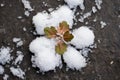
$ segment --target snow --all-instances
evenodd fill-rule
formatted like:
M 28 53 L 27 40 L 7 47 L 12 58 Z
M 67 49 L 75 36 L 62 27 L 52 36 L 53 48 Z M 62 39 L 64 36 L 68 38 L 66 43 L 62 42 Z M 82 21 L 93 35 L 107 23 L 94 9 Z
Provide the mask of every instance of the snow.
M 15 43 L 20 41 L 22 39 L 20 38 L 13 38 L 13 42 L 15 42 Z
M 27 0 L 22 0 L 22 2 L 24 6 L 25 10 L 24 15 L 28 17 L 29 17 L 30 13 L 30 12 L 34 10 L 31 6 L 29 1 Z
M 80 6 L 80 7 L 83 11 L 85 8 L 83 2 L 84 4 L 84 0 L 64 0 L 69 6 L 70 8 L 74 8 L 78 6 Z
M 64 62 L 66 63 L 68 68 L 70 68 L 74 70 L 74 69 L 79 70 L 83 67 L 85 67 L 87 63 L 86 64 L 86 60 L 81 54 L 81 53 L 74 48 L 70 46 L 68 46 L 67 50 L 63 55 Z
M 27 31 L 28 30 L 24 27 L 23 26 L 23 31 Z
M 81 15 L 78 21 L 83 22 L 85 21 L 83 20 L 91 16 L 92 12 L 90 12 L 92 11 L 88 12 L 84 14 L 83 15 L 82 17 Z
M 120 28 L 120 25 L 117 26 Z
M 24 6 L 25 9 L 28 9 L 28 11 L 33 11 L 34 9 L 30 6 L 30 2 L 27 0 L 22 0 L 22 2 Z
M 33 18 L 32 20 L 35 27 L 36 32 L 40 35 L 44 35 L 44 28 L 46 27 L 55 26 L 53 27 L 58 27 L 60 22 L 65 21 L 69 24 L 71 30 L 73 26 L 73 24 L 77 24 L 78 23 L 73 23 L 73 18 L 75 22 L 76 21 L 78 20 L 74 18 L 77 15 L 81 15 L 79 21 L 84 22 L 84 20 L 92 15 L 92 13 L 96 13 L 98 7 L 95 6 L 92 7 L 92 10 L 84 14 L 78 12 L 75 16 L 74 13 L 77 6 L 80 6 L 81 9 L 84 10 L 84 0 L 64 0 L 68 5 L 69 6 L 64 5 L 57 8 L 55 9 L 57 10 L 53 10 L 53 8 L 50 8 L 48 9 L 49 13 L 45 11 L 37 13 Z M 87 65 L 85 57 L 88 57 L 88 53 L 90 52 L 92 47 L 91 47 L 94 43 L 95 36 L 92 30 L 91 30 L 86 26 L 81 26 L 81 27 L 72 31 L 72 33 L 74 36 L 73 40 L 69 43 L 68 44 L 67 50 L 63 55 L 63 60 L 66 64 L 68 69 L 69 68 L 75 70 L 80 70 Z M 32 60 L 32 66 L 40 69 L 40 72 L 45 72 L 53 70 L 55 70 L 56 67 L 61 67 L 62 65 L 61 55 L 60 55 L 55 52 L 55 48 L 56 42 L 54 39 L 49 39 L 45 37 L 38 37 L 32 41 L 29 46 L 29 50 L 35 55 L 32 55 L 31 62 Z M 98 6 L 99 3 L 99 8 L 101 4 L 100 2 L 96 0 L 97 2 L 96 1 L 97 6 Z M 69 44 L 71 44 L 76 47 L 74 47 L 70 46 Z M 46 4 L 47 7 L 47 5 L 44 1 L 43 4 Z M 73 11 L 70 9 L 73 8 Z M 79 49 L 80 49 L 80 51 L 76 50 Z M 85 23 L 88 24 L 88 22 Z
M 95 37 L 93 31 L 88 28 L 89 27 L 83 26 L 77 29 L 73 30 L 72 35 L 73 33 L 74 37 L 71 42 L 71 44 L 72 44 L 77 48 L 81 48 L 79 49 L 83 48 L 88 47 L 94 43 L 94 39 Z
M 37 33 L 38 34 L 43 35 L 44 33 L 44 28 L 47 27 L 52 26 L 57 27 L 58 26 L 60 22 L 64 21 L 68 21 L 67 22 L 70 26 L 71 29 L 73 24 L 74 12 L 73 14 L 72 10 L 71 10 L 66 6 L 64 5 L 62 6 L 56 10 L 51 12 L 50 14 L 49 14 L 45 12 L 41 12 L 37 13 L 38 14 L 34 16 L 33 19 L 33 23 L 35 26 Z
M 0 50 L 0 64 L 4 64 L 3 65 L 7 63 L 9 63 L 10 59 L 11 61 L 10 52 L 10 48 L 8 47 L 4 48 L 6 47 L 1 47 Z
M 5 4 L 1 3 L 0 6 L 3 7 L 4 7 Z
M 4 69 L 3 66 L 0 65 L 0 75 L 4 73 Z
M 101 28 L 104 28 L 107 24 L 105 22 L 101 21 L 100 24 L 101 24 Z
M 22 79 L 24 79 L 25 73 L 24 71 L 19 68 L 10 67 L 10 70 L 14 76 L 16 76 Z
M 95 13 L 97 12 L 97 10 L 95 6 L 92 7 L 92 12 Z
M 102 0 L 95 0 L 96 5 L 99 10 L 101 9 Z
M 24 13 L 28 18 L 30 14 L 30 12 L 29 11 L 25 11 Z
M 56 54 L 55 51 L 55 41 L 53 40 L 48 39 L 44 37 L 39 37 L 37 38 L 30 43 L 29 48 L 32 53 L 34 53 L 34 57 L 33 55 L 31 60 L 33 64 L 33 67 L 38 67 L 40 70 L 40 72 L 44 72 L 52 70 L 55 70 L 55 68 L 61 66 L 61 59 L 60 55 Z
M 3 78 L 3 80 L 8 80 L 9 75 L 5 74 Z
M 88 53 L 92 50 L 88 48 L 82 48 L 84 49 L 80 50 L 80 52 L 84 57 L 88 57 Z
M 21 51 L 17 51 L 17 59 L 16 57 L 14 64 L 17 65 L 15 64 L 20 64 L 22 61 L 24 56 L 22 52 Z
M 19 16 L 16 18 L 21 19 L 22 19 L 22 16 Z
M 22 42 L 21 38 L 15 38 L 17 37 L 13 38 L 13 42 L 16 43 L 16 47 L 19 47 L 23 45 L 23 40 Z

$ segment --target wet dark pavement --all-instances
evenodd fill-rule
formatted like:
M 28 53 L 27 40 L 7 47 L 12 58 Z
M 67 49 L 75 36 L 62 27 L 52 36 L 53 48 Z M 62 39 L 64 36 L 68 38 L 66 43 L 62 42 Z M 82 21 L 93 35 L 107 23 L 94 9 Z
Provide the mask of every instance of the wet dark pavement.
M 55 72 L 51 71 L 43 75 L 40 73 L 36 73 L 37 69 L 36 69 L 32 67 L 31 58 L 32 53 L 30 53 L 29 48 L 28 49 L 29 44 L 36 36 L 33 35 L 34 28 L 32 22 L 32 18 L 36 13 L 41 11 L 46 10 L 49 8 L 55 8 L 59 6 L 57 5 L 61 5 L 65 4 L 63 0 L 58 1 L 56 0 L 29 0 L 31 3 L 31 5 L 34 9 L 33 13 L 32 11 L 29 17 L 24 16 L 24 7 L 20 0 L 0 0 L 0 4 L 3 3 L 5 4 L 4 7 L 0 7 L 0 46 L 9 46 L 12 48 L 14 48 L 11 56 L 15 56 L 18 50 L 22 51 L 24 55 L 24 59 L 20 65 L 20 66 L 22 70 L 26 70 L 26 74 L 25 79 L 28 80 L 120 80 L 120 26 L 119 28 L 120 22 L 120 17 L 118 17 L 120 14 L 120 0 L 103 0 L 102 9 L 97 11 L 97 13 L 93 14 L 87 20 L 86 18 L 84 23 L 80 23 L 80 22 L 76 25 L 73 26 L 76 28 L 84 25 L 91 26 L 91 27 L 95 34 L 95 44 L 97 44 L 97 48 L 93 48 L 91 53 L 89 55 L 89 60 L 88 65 L 79 72 L 80 71 L 71 71 L 73 70 L 66 71 L 65 67 L 64 65 L 62 69 L 57 69 L 57 71 Z M 5 68 L 5 74 L 8 74 L 9 76 L 8 80 L 22 80 L 18 78 L 13 76 L 11 72 L 9 71 L 9 67 L 13 65 L 12 64 L 8 64 L 4 66 Z M 85 9 L 84 13 L 89 12 L 92 8 L 92 6 L 95 6 L 95 1 L 93 0 L 85 0 L 85 5 L 86 9 Z M 19 37 L 24 41 L 24 45 L 18 48 L 15 47 L 17 46 L 13 43 L 12 39 L 15 37 Z M 107 23 L 106 28 L 105 26 L 102 30 L 101 28 L 100 21 L 103 21 Z M 47 2 L 48 6 L 44 6 L 42 2 Z M 22 20 L 17 18 L 18 16 L 22 16 Z M 23 27 L 24 27 L 28 30 L 27 31 L 23 31 Z M 96 18 L 97 18 L 97 22 L 92 21 Z M 2 75 L 0 75 L 0 80 L 2 80 Z M 77 7 L 77 12 L 82 10 L 78 9 Z M 89 23 L 86 25 L 85 22 Z M 27 69 L 30 68 L 30 70 Z

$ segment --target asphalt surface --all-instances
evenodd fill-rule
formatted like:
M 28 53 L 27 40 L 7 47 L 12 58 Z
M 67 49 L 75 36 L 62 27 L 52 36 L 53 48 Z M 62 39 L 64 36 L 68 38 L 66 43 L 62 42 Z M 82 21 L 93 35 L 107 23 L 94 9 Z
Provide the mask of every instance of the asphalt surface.
M 4 7 L 0 7 L 0 46 L 9 46 L 13 49 L 12 56 L 16 56 L 16 51 L 20 50 L 21 51 L 22 51 L 24 55 L 24 59 L 20 65 L 21 69 L 26 70 L 25 74 L 26 72 L 25 80 L 120 80 L 120 27 L 119 29 L 120 22 L 120 17 L 118 17 L 120 14 L 120 0 L 103 0 L 102 9 L 97 11 L 97 13 L 93 14 L 87 20 L 86 18 L 84 23 L 80 23 L 80 22 L 76 25 L 73 26 L 76 28 L 84 25 L 92 27 L 90 28 L 94 31 L 95 35 L 95 44 L 97 44 L 97 48 L 93 48 L 91 53 L 89 54 L 89 58 L 88 65 L 79 72 L 80 71 L 71 71 L 73 70 L 66 71 L 64 65 L 61 70 L 59 69 L 55 72 L 52 71 L 48 72 L 44 75 L 40 73 L 36 73 L 37 69 L 32 67 L 31 58 L 32 52 L 31 54 L 28 48 L 29 44 L 36 36 L 33 35 L 34 28 L 32 22 L 32 18 L 36 13 L 41 11 L 46 10 L 49 8 L 54 8 L 54 9 L 59 6 L 57 5 L 61 5 L 65 4 L 63 0 L 58 1 L 56 0 L 29 0 L 31 3 L 31 5 L 34 9 L 33 13 L 32 11 L 29 17 L 24 16 L 24 7 L 20 0 L 0 0 L 0 4 L 3 3 L 5 4 Z M 11 63 L 4 66 L 5 68 L 5 73 L 9 75 L 9 76 L 8 80 L 22 80 L 18 78 L 14 76 L 13 76 L 9 69 L 10 66 L 13 66 L 11 60 Z M 85 0 L 85 5 L 86 9 L 83 13 L 89 12 L 92 8 L 92 6 L 95 6 L 95 1 L 93 0 Z M 24 45 L 18 48 L 17 49 L 15 43 L 11 40 L 15 37 L 19 37 L 23 40 L 24 44 Z M 107 23 L 106 28 L 105 26 L 102 30 L 101 28 L 100 21 L 103 21 Z M 44 6 L 42 2 L 47 2 L 48 6 Z M 18 16 L 22 16 L 22 20 L 17 18 Z M 28 30 L 27 31 L 23 31 L 23 27 L 24 27 Z M 0 75 L 0 80 L 2 80 L 3 75 Z M 77 13 L 78 12 L 82 11 L 78 8 L 77 9 Z M 96 17 L 97 21 L 95 22 L 93 21 Z M 85 22 L 89 22 L 86 25 Z

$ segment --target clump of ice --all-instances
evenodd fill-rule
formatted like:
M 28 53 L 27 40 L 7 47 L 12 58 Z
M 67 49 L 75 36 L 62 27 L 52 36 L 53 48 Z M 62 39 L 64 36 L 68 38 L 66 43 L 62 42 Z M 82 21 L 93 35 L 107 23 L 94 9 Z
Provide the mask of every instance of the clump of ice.
M 83 15 L 82 17 L 81 15 L 78 21 L 83 22 L 85 21 L 83 20 L 91 16 L 92 14 L 91 10 L 90 12 L 88 12 L 84 14 Z
M 30 13 L 29 11 L 25 11 L 24 14 L 25 15 L 28 17 L 29 17 Z
M 101 24 L 101 28 L 104 28 L 107 24 L 105 22 L 101 21 L 100 24 Z
M 99 10 L 101 9 L 102 0 L 95 0 L 96 5 Z
M 24 56 L 22 52 L 21 51 L 17 51 L 17 59 L 16 57 L 14 64 L 17 65 L 15 64 L 20 64 L 22 61 Z
M 22 2 L 24 6 L 25 9 L 28 9 L 28 11 L 33 11 L 34 10 L 31 6 L 29 1 L 27 0 L 22 0 Z
M 4 48 L 6 47 L 2 47 L 1 49 L 0 47 L 0 63 L 4 65 L 4 64 L 9 63 L 10 59 L 11 61 L 10 52 L 10 48 L 8 47 Z
M 25 73 L 24 71 L 19 68 L 17 68 L 11 67 L 10 70 L 14 76 L 16 76 L 22 79 L 24 79 Z
M 55 70 L 55 68 L 61 66 L 61 59 L 60 55 L 56 54 L 55 53 L 55 41 L 54 40 L 50 40 L 44 37 L 39 37 L 41 38 L 37 38 L 30 43 L 29 48 L 32 53 L 34 53 L 34 57 L 33 55 L 31 60 L 33 64 L 33 67 L 38 67 L 40 70 L 40 72 L 44 72 L 52 70 Z
M 73 31 L 74 38 L 72 39 L 71 44 L 72 44 L 77 48 L 81 48 L 79 49 L 87 47 L 93 44 L 94 43 L 94 39 L 95 37 L 93 31 L 86 27 L 87 26 L 83 26 L 79 28 L 74 30 Z
M 27 31 L 28 30 L 24 27 L 23 26 L 23 31 Z
M 30 14 L 30 12 L 34 10 L 31 6 L 29 1 L 27 0 L 22 0 L 22 2 L 24 6 L 25 10 L 24 14 L 28 17 Z
M 67 50 L 63 55 L 64 62 L 66 63 L 68 68 L 70 68 L 74 70 L 74 69 L 79 70 L 83 67 L 85 67 L 87 63 L 86 64 L 86 60 L 81 54 L 81 53 L 74 48 L 70 46 L 68 46 Z
M 97 10 L 95 6 L 92 7 L 92 12 L 95 13 L 97 12 Z
M 57 27 L 58 26 L 60 22 L 64 21 L 68 21 L 67 22 L 70 26 L 71 29 L 73 24 L 74 13 L 71 11 L 73 10 L 71 10 L 66 6 L 61 6 L 60 8 L 54 11 L 53 11 L 49 14 L 45 12 L 41 12 L 34 16 L 33 18 L 33 22 L 35 26 L 37 33 L 38 34 L 42 35 L 43 33 L 44 35 L 44 28 L 47 27 L 52 26 Z
M 16 43 L 16 47 L 19 47 L 23 45 L 23 40 L 22 42 L 21 38 L 13 38 L 13 42 Z
M 3 77 L 3 80 L 8 80 L 9 75 L 5 74 Z
M 3 66 L 0 65 L 0 75 L 4 73 L 4 69 Z
M 3 77 L 3 80 L 8 80 L 9 75 L 5 74 Z
M 80 7 L 83 11 L 85 8 L 83 2 L 84 4 L 84 0 L 64 0 L 69 6 L 70 8 L 74 8 L 78 6 L 80 6 Z

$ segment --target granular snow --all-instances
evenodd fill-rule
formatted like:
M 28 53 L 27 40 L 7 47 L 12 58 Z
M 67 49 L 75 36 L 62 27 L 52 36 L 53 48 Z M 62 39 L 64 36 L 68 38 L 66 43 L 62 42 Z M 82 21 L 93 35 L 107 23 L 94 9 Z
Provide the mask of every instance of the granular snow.
M 84 0 L 64 0 L 69 6 L 70 8 L 74 8 L 78 6 L 80 6 L 80 7 L 83 11 L 85 8 L 83 2 L 84 4 Z
M 0 63 L 4 65 L 4 64 L 9 63 L 10 59 L 11 61 L 10 52 L 10 48 L 8 47 L 4 48 L 6 47 L 2 47 L 1 49 L 0 47 Z
M 102 0 L 95 0 L 96 5 L 99 10 L 101 9 Z
M 101 21 L 100 24 L 101 24 L 101 28 L 104 28 L 107 24 L 105 22 Z
M 13 38 L 13 42 L 16 43 L 16 47 L 19 47 L 23 45 L 23 40 L 22 42 L 21 38 Z
M 24 56 L 22 52 L 21 51 L 17 51 L 17 59 L 16 57 L 14 64 L 17 65 L 15 64 L 20 64 L 22 61 Z
M 63 55 L 64 62 L 66 63 L 68 68 L 70 68 L 74 70 L 74 69 L 79 70 L 83 67 L 85 67 L 87 63 L 86 64 L 86 60 L 81 54 L 81 53 L 74 48 L 70 46 L 68 46 L 67 50 Z
M 4 72 L 4 70 L 3 66 L 0 65 L 0 74 L 1 76 Z
M 52 70 L 55 70 L 55 68 L 61 66 L 61 59 L 60 55 L 56 54 L 55 51 L 55 41 L 53 40 L 48 39 L 44 37 L 39 37 L 41 38 L 37 38 L 31 42 L 29 47 L 30 51 L 34 53 L 34 57 L 33 55 L 31 60 L 33 64 L 33 67 L 38 67 L 40 70 L 40 72 L 44 72 Z
M 34 9 L 30 6 L 30 2 L 27 0 L 22 0 L 22 2 L 24 6 L 25 9 L 28 9 L 28 11 L 33 11 Z
M 5 74 L 3 77 L 3 80 L 8 80 L 9 75 Z
M 44 28 L 47 27 L 52 26 L 57 27 L 58 26 L 60 22 L 64 21 L 68 21 L 67 22 L 70 26 L 71 29 L 73 24 L 74 13 L 71 11 L 73 10 L 71 10 L 66 6 L 61 6 L 60 8 L 54 11 L 53 11 L 49 14 L 45 12 L 36 13 L 38 14 L 33 17 L 33 22 L 35 26 L 37 33 L 38 34 L 42 35 L 43 33 L 44 35 Z
M 86 27 L 87 26 L 83 26 L 79 28 L 74 30 L 73 31 L 74 38 L 72 39 L 71 44 L 72 44 L 77 48 L 81 48 L 79 49 L 83 48 L 88 47 L 94 43 L 94 39 L 95 37 L 93 31 Z
M 14 76 L 16 76 L 22 79 L 24 79 L 25 73 L 24 71 L 19 68 L 17 68 L 11 67 L 10 70 Z

